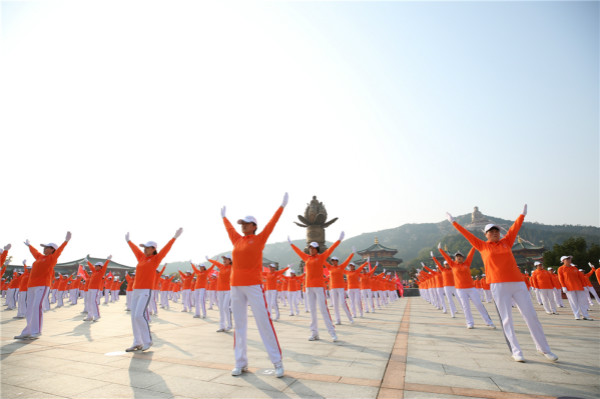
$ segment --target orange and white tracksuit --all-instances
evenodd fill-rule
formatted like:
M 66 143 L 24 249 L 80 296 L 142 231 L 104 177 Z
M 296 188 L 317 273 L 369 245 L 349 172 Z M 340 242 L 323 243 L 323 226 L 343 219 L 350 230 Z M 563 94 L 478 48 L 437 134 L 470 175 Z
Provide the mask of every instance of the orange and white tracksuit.
M 475 253 L 475 249 L 471 248 L 465 260 L 461 263 L 455 262 L 445 251 L 440 248 L 440 252 L 452 270 L 453 274 L 457 297 L 458 297 L 465 316 L 467 328 L 473 328 L 474 324 L 474 319 L 471 311 L 470 302 L 471 301 L 480 314 L 487 326 L 495 326 L 482 302 L 479 294 L 476 290 L 471 274 L 470 269 L 473 257 Z
M 363 309 L 360 292 L 360 273 L 365 267 L 368 263 L 366 262 L 359 267 L 355 271 L 345 270 L 344 273 L 346 276 L 347 289 L 350 302 L 350 306 L 351 312 L 354 317 L 363 317 Z
M 277 301 L 277 289 L 278 281 L 282 276 L 290 267 L 286 267 L 286 268 L 279 270 L 271 272 L 270 270 L 263 272 L 263 277 L 265 281 L 265 288 L 268 307 L 272 320 L 278 320 L 280 317 L 279 307 Z
M 453 296 L 456 294 L 455 289 L 455 285 L 452 269 L 449 267 L 444 267 L 434 256 L 433 259 L 442 275 L 442 288 L 443 294 L 441 299 L 444 301 L 444 296 L 448 302 L 448 306 L 450 309 L 450 313 L 452 318 L 456 317 L 456 308 L 454 303 Z
M 190 312 L 192 307 L 191 300 L 191 289 L 194 275 L 190 273 L 185 273 L 178 271 L 182 281 L 182 303 L 183 307 L 182 312 Z
M 299 248 L 292 244 L 290 245 L 294 251 L 305 263 L 305 280 L 306 292 L 309 310 L 311 314 L 311 321 L 310 328 L 312 337 L 318 337 L 317 310 L 317 305 L 320 307 L 321 314 L 328 331 L 333 338 L 337 341 L 337 337 L 326 302 L 323 275 L 324 264 L 326 260 L 340 243 L 339 239 L 329 248 L 323 253 L 312 256 L 302 252 Z
M 131 300 L 133 289 L 134 276 L 130 276 L 127 272 L 125 276 L 127 282 L 126 295 L 126 311 L 130 311 L 131 309 Z
M 346 292 L 345 294 L 346 283 L 344 279 L 345 270 L 354 255 L 352 252 L 343 263 L 336 266 L 334 266 L 328 263 L 325 264 L 329 272 L 330 296 L 331 297 L 334 310 L 335 324 L 337 325 L 341 324 L 340 313 L 340 308 L 343 309 L 350 323 L 353 323 L 353 318 L 349 308 L 346 302 Z
M 264 247 L 285 207 L 281 206 L 259 234 L 254 234 L 243 236 L 238 233 L 228 219 L 224 216 L 223 221 L 230 240 L 233 245 L 232 255 L 231 284 L 231 305 L 235 324 L 234 339 L 235 366 L 242 368 L 248 366 L 247 349 L 247 326 L 248 320 L 247 309 L 250 304 L 259 333 L 272 363 L 277 367 L 282 366 L 282 359 L 281 350 L 269 312 L 267 303 L 262 284 L 262 263 Z
M 27 300 L 27 289 L 28 281 L 30 273 L 30 268 L 24 266 L 24 271 L 19 280 L 19 289 L 17 307 L 17 313 L 16 318 L 25 318 L 26 314 L 27 303 L 26 298 Z
M 192 268 L 196 276 L 195 288 L 194 292 L 195 300 L 195 318 L 206 318 L 206 290 L 208 283 L 208 277 L 212 271 L 214 267 L 214 265 L 203 271 L 196 268 L 194 264 L 191 264 Z
M 130 241 L 127 242 L 134 254 L 138 262 L 136 269 L 131 304 L 131 317 L 133 333 L 133 346 L 146 345 L 152 345 L 152 339 L 149 326 L 150 318 L 147 310 L 151 300 L 157 274 L 157 268 L 168 253 L 176 239 L 172 238 L 156 255 L 147 255 Z
M 547 314 L 557 314 L 556 304 L 554 300 L 554 286 L 551 273 L 549 271 L 542 269 L 537 269 L 533 271 L 531 276 L 530 281 L 532 285 L 536 290 L 539 294 L 542 305 L 544 309 Z
M 441 271 L 437 271 L 433 270 L 426 266 L 423 267 L 428 270 L 432 276 L 432 282 L 433 288 L 432 290 L 434 305 L 438 309 L 442 309 L 443 313 L 447 313 L 447 311 L 444 299 L 443 286 L 443 279 Z
M 589 318 L 588 311 L 588 302 L 586 297 L 587 293 L 584 289 L 585 283 L 583 274 L 579 272 L 576 266 L 563 264 L 558 270 L 558 276 L 563 290 L 566 294 L 570 305 L 574 315 L 575 319 Z
M 360 278 L 360 282 L 361 298 L 365 306 L 365 311 L 368 313 L 374 313 L 375 311 L 373 298 L 373 294 L 371 290 L 371 279 L 375 271 L 376 267 L 374 267 L 369 271 L 363 268 Z
M 99 304 L 99 300 L 102 294 L 101 290 L 104 284 L 102 280 L 106 271 L 110 261 L 106 260 L 102 267 L 97 270 L 95 266 L 88 261 L 88 265 L 91 271 L 89 280 L 88 281 L 88 315 L 86 319 L 87 320 L 97 321 L 100 317 Z
M 548 271 L 551 275 L 554 288 L 554 299 L 558 306 L 559 307 L 565 307 L 562 298 L 562 288 L 557 274 L 556 271 L 552 270 L 548 270 Z
M 481 255 L 484 263 L 487 282 L 490 283 L 491 292 L 501 319 L 505 337 L 513 356 L 522 356 L 522 352 L 515 334 L 512 316 L 512 303 L 515 302 L 525 320 L 537 349 L 544 353 L 551 353 L 550 348 L 532 303 L 526 286 L 523 280 L 512 251 L 512 247 L 524 220 L 525 216 L 521 214 L 508 231 L 506 235 L 497 242 L 482 241 L 455 221 L 453 225 L 471 244 Z
M 36 259 L 32 265 L 27 288 L 27 312 L 26 314 L 27 324 L 20 336 L 37 336 L 41 334 L 43 323 L 43 315 L 42 304 L 44 297 L 48 296 L 49 289 L 54 273 L 54 268 L 68 241 L 64 241 L 59 248 L 49 255 L 44 255 L 38 252 L 33 246 L 29 246 L 30 251 L 34 258 Z
M 213 265 L 219 268 L 217 279 L 217 284 L 216 291 L 220 317 L 219 326 L 219 330 L 224 330 L 229 331 L 232 327 L 231 296 L 231 277 L 233 264 L 229 265 L 225 265 L 219 262 L 213 260 L 209 260 Z

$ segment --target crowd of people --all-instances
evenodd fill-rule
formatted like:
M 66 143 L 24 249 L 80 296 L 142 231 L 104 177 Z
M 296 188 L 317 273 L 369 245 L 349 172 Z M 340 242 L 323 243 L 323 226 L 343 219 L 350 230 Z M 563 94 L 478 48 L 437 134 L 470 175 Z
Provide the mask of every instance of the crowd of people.
M 492 223 L 485 226 L 484 231 L 486 241 L 480 239 L 456 222 L 451 215 L 447 214 L 448 220 L 465 238 L 472 246 L 466 258 L 462 252 L 456 252 L 453 259 L 438 244 L 438 249 L 443 259 L 442 264 L 431 251 L 431 258 L 437 266 L 433 269 L 422 263 L 423 268 L 418 270 L 416 278 L 421 297 L 437 309 L 456 317 L 457 309 L 452 298 L 456 297 L 464 315 L 467 329 L 473 329 L 475 324 L 471 309 L 471 303 L 477 309 L 484 323 L 491 329 L 497 329 L 482 302 L 494 303 L 501 321 L 503 331 L 513 359 L 518 362 L 525 362 L 524 357 L 514 331 L 512 308 L 517 308 L 524 319 L 538 351 L 550 361 L 557 361 L 558 357 L 551 351 L 533 305 L 534 301 L 542 305 L 547 315 L 558 315 L 557 308 L 563 307 L 562 292 L 566 294 L 570 306 L 576 320 L 592 320 L 588 314 L 588 308 L 593 306 L 592 297 L 600 304 L 597 294 L 589 279 L 593 272 L 600 282 L 600 271 L 590 263 L 591 271 L 585 274 L 573 264 L 571 255 L 561 256 L 562 265 L 556 270 L 552 267 L 545 268 L 541 262 L 534 262 L 536 269 L 529 275 L 519 269 L 511 249 L 527 213 L 527 204 L 523 211 L 505 235 L 501 236 L 499 226 Z M 470 267 L 475 251 L 479 251 L 483 260 L 486 273 L 472 278 Z
M 190 262 L 190 269 L 164 276 L 166 265 L 161 263 L 184 230 L 180 229 L 161 249 L 154 240 L 135 246 L 127 233 L 125 238 L 138 262 L 134 273 L 125 275 L 126 287 L 125 311 L 130 312 L 133 336 L 132 345 L 125 350 L 131 352 L 148 350 L 153 344 L 150 327 L 151 315 L 157 315 L 159 307 L 166 310 L 180 303 L 182 312 L 189 312 L 195 318 L 206 318 L 208 309 L 219 308 L 219 333 L 233 330 L 235 365 L 231 373 L 236 376 L 248 370 L 247 345 L 248 306 L 252 311 L 261 338 L 278 378 L 284 375 L 282 354 L 274 322 L 280 319 L 281 307 L 287 307 L 291 317 L 298 315 L 302 309 L 310 314 L 309 341 L 319 340 L 319 314 L 333 342 L 339 340 L 334 326 L 342 324 L 342 311 L 351 325 L 356 319 L 398 300 L 403 288 L 398 278 L 370 263 L 369 259 L 356 266 L 352 261 L 356 253 L 355 247 L 342 263 L 334 253 L 344 238 L 344 234 L 323 252 L 317 242 L 309 242 L 307 254 L 288 239 L 291 248 L 304 264 L 304 273 L 296 275 L 291 266 L 278 270 L 275 265 L 263 266 L 263 250 L 288 201 L 287 192 L 280 206 L 260 233 L 256 218 L 249 216 L 237 220 L 241 232 L 227 219 L 225 206 L 220 210 L 224 226 L 232 245 L 232 253 L 221 256 L 221 262 L 206 258 L 210 266 Z M 432 268 L 423 263 L 416 277 L 421 297 L 431 305 L 454 318 L 461 308 L 468 329 L 474 328 L 473 305 L 486 326 L 497 329 L 483 303 L 494 302 L 513 360 L 523 363 L 524 357 L 514 332 L 512 308 L 518 308 L 529 329 L 538 351 L 552 362 L 559 358 L 551 351 L 532 302 L 537 301 L 549 316 L 558 314 L 557 308 L 563 307 L 562 292 L 566 295 L 576 320 L 589 320 L 588 307 L 592 306 L 591 294 L 600 303 L 588 277 L 594 272 L 600 278 L 600 269 L 585 274 L 573 264 L 571 255 L 564 255 L 557 271 L 536 261 L 536 270 L 529 276 L 518 268 L 511 249 L 527 211 L 526 207 L 503 238 L 498 225 L 488 224 L 484 230 L 486 241 L 480 239 L 461 226 L 448 213 L 448 219 L 473 247 L 466 256 L 458 251 L 451 256 L 438 245 L 442 263 L 431 251 Z M 53 269 L 72 236 L 69 231 L 63 244 L 43 243 L 41 253 L 25 241 L 35 260 L 30 267 L 23 261 L 23 271 L 2 279 L 1 292 L 7 310 L 17 310 L 16 318 L 26 318 L 26 326 L 15 339 L 26 340 L 39 338 L 42 333 L 43 315 L 52 305 L 61 309 L 67 300 L 73 307 L 83 300 L 83 322 L 96 322 L 101 318 L 100 303 L 107 305 L 119 302 L 119 291 L 125 282 L 107 271 L 111 256 L 104 262 L 91 263 L 86 259 L 72 275 L 56 275 Z M 475 251 L 481 252 L 486 273 L 473 279 L 470 267 Z M 11 244 L 1 249 L 0 264 L 4 266 Z M 333 306 L 333 317 L 328 309 Z
M 207 258 L 210 267 L 190 262 L 190 269 L 164 276 L 166 265 L 162 263 L 175 241 L 184 231 L 180 228 L 166 245 L 159 249 L 158 243 L 151 241 L 135 246 L 127 233 L 125 238 L 138 262 L 134 273 L 125 275 L 126 287 L 125 311 L 130 312 L 133 335 L 132 345 L 125 350 L 131 352 L 148 350 L 153 344 L 150 328 L 151 316 L 158 314 L 158 308 L 169 309 L 175 304 L 181 304 L 181 311 L 192 313 L 194 318 L 206 318 L 207 309 L 219 308 L 219 333 L 234 330 L 234 349 L 235 365 L 231 375 L 239 375 L 247 370 L 247 313 L 250 306 L 266 350 L 274 366 L 276 377 L 282 377 L 284 372 L 281 351 L 273 322 L 279 320 L 282 307 L 288 307 L 290 316 L 299 315 L 300 309 L 311 314 L 309 341 L 319 340 L 317 306 L 333 342 L 338 340 L 334 325 L 341 325 L 340 310 L 344 311 L 350 323 L 356 318 L 386 306 L 399 298 L 398 291 L 402 289 L 398 277 L 384 270 L 377 274 L 377 264 L 372 266 L 368 260 L 357 267 L 351 260 L 356 254 L 355 248 L 341 265 L 337 256 L 331 256 L 344 237 L 343 231 L 336 243 L 322 253 L 317 242 L 309 242 L 309 254 L 304 253 L 290 242 L 292 248 L 305 263 L 304 273 L 297 275 L 290 266 L 278 271 L 274 264 L 264 268 L 262 251 L 288 200 L 287 193 L 281 205 L 261 232 L 257 232 L 258 223 L 252 215 L 236 221 L 242 230 L 240 235 L 226 217 L 224 207 L 221 212 L 226 232 L 232 244 L 232 252 L 221 257 L 221 262 Z M 38 252 L 29 242 L 25 242 L 36 261 L 30 266 L 24 264 L 23 272 L 13 271 L 12 276 L 2 280 L 1 292 L 7 310 L 17 310 L 16 318 L 26 318 L 26 327 L 14 339 L 27 340 L 39 338 L 42 334 L 43 314 L 55 304 L 55 309 L 65 306 L 65 300 L 73 307 L 82 299 L 84 316 L 81 322 L 98 322 L 101 317 L 101 302 L 107 305 L 119 302 L 119 290 L 125 282 L 107 270 L 111 256 L 104 262 L 90 263 L 86 258 L 76 273 L 69 275 L 55 274 L 54 269 L 61 254 L 71 238 L 68 232 L 65 241 L 59 246 L 53 243 L 43 244 L 43 254 Z M 1 260 L 3 265 L 11 247 L 10 243 L 2 249 Z M 334 321 L 329 311 L 328 298 L 334 311 Z M 4 265 L 2 277 L 7 269 Z

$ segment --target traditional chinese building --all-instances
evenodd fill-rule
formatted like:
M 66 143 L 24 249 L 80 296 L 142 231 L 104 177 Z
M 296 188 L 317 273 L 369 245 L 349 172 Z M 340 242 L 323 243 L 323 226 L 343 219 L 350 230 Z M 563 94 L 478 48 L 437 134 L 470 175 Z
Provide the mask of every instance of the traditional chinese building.
M 393 274 L 396 273 L 401 280 L 408 280 L 409 276 L 408 271 L 399 266 L 404 261 L 401 259 L 393 257 L 398 251 L 395 249 L 386 247 L 380 244 L 378 238 L 375 236 L 374 244 L 363 250 L 357 252 L 362 258 L 363 260 L 370 259 L 371 265 L 375 265 L 377 261 L 379 265 L 376 273 L 382 272 L 385 269 Z
M 533 270 L 533 263 L 536 261 L 540 261 L 543 257 L 543 253 L 545 252 L 545 248 L 543 246 L 537 246 L 523 239 L 518 235 L 515 243 L 512 248 L 512 251 L 518 266 L 522 269 L 529 271 Z

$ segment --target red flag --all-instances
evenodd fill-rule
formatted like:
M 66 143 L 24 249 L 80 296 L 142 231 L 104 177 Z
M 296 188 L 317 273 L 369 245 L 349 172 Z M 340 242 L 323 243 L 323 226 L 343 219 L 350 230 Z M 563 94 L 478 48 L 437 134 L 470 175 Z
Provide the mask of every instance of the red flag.
M 83 266 L 80 264 L 78 269 L 77 276 L 83 278 L 85 277 L 84 270 L 83 271 Z

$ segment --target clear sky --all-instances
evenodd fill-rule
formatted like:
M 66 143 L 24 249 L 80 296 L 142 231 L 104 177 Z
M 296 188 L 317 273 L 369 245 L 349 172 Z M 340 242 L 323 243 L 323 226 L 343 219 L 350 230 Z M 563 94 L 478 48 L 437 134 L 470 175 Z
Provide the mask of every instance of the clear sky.
M 185 229 L 166 261 L 200 260 L 231 248 L 219 216 L 224 204 L 231 220 L 254 214 L 262 229 L 288 191 L 291 200 L 269 242 L 304 238 L 304 230 L 292 223 L 315 194 L 338 221 L 328 229 L 328 241 L 336 238 L 342 229 L 348 237 L 410 223 L 440 222 L 448 211 L 455 215 L 470 213 L 477 204 L 483 213 L 513 220 L 528 202 L 528 220 L 548 224 L 600 225 L 599 52 L 599 2 L 269 2 L 125 1 L 1 2 L 0 120 L 2 187 L 0 244 L 12 243 L 15 263 L 32 258 L 22 243 L 27 237 L 35 244 L 62 241 L 68 229 L 74 237 L 59 261 L 68 261 L 89 254 L 100 257 L 112 254 L 118 263 L 136 264 L 123 236 L 129 231 L 135 243 L 153 240 L 162 246 L 180 226 Z

